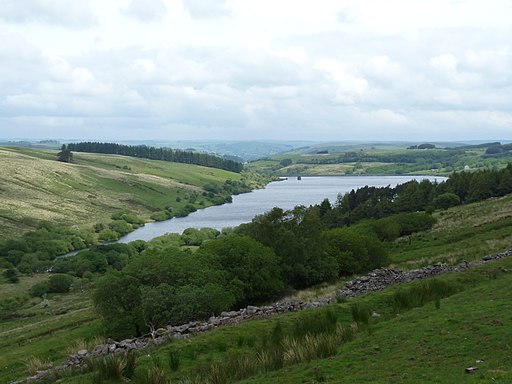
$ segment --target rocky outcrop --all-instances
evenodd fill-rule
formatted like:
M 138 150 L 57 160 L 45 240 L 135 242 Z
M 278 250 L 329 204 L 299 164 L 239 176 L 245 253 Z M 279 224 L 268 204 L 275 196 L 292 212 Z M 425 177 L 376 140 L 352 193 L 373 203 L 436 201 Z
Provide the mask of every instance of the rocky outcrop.
M 56 367 L 45 371 L 39 372 L 34 376 L 12 384 L 18 384 L 39 380 L 49 376 L 53 369 L 58 370 L 69 368 L 78 368 L 84 366 L 87 360 L 96 358 L 110 354 L 119 354 L 131 351 L 144 349 L 150 346 L 163 344 L 170 338 L 183 339 L 191 335 L 203 333 L 221 326 L 237 324 L 249 320 L 265 318 L 277 314 L 300 311 L 309 308 L 321 307 L 336 301 L 336 297 L 350 298 L 385 289 L 391 285 L 425 279 L 449 272 L 458 272 L 468 268 L 484 264 L 507 257 L 512 256 L 512 248 L 504 252 L 485 256 L 480 261 L 469 262 L 465 261 L 455 266 L 440 263 L 408 271 L 389 268 L 380 268 L 347 283 L 344 288 L 338 290 L 335 297 L 327 297 L 311 302 L 298 301 L 298 300 L 272 304 L 267 306 L 248 306 L 237 311 L 222 312 L 219 316 L 213 316 L 206 321 L 195 321 L 176 326 L 169 325 L 165 328 L 158 329 L 152 337 L 145 337 L 122 340 L 118 342 L 110 340 L 105 344 L 96 346 L 91 350 L 80 350 L 69 357 L 67 361 Z

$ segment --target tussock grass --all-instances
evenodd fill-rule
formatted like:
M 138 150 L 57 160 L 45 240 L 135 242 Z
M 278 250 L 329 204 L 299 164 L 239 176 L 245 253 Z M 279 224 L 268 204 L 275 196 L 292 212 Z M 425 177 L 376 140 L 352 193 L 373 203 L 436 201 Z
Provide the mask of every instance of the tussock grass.
M 454 283 L 450 283 L 440 279 L 429 279 L 431 280 L 422 281 L 415 285 L 408 287 L 398 289 L 393 296 L 393 305 L 394 311 L 398 313 L 405 310 L 409 310 L 416 307 L 420 307 L 429 302 L 435 301 L 437 307 L 439 307 L 441 299 L 455 294 L 460 288 Z
M 45 370 L 51 367 L 52 365 L 51 361 L 48 359 L 43 359 L 33 356 L 28 359 L 26 363 L 26 367 L 29 374 L 33 375 L 37 373 L 37 371 Z
M 88 361 L 88 368 L 94 371 L 93 384 L 99 384 L 105 382 L 116 382 L 125 381 L 134 377 L 135 369 L 137 362 L 137 356 L 133 353 L 124 354 L 108 355 L 104 357 Z
M 138 373 L 134 380 L 135 384 L 171 384 L 171 380 L 163 369 L 158 367 L 153 367 L 148 370 Z

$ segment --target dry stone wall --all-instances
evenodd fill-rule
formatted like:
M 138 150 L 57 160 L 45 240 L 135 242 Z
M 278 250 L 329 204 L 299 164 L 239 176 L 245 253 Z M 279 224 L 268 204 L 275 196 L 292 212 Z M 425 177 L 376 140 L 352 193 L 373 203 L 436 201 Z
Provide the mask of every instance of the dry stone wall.
M 304 309 L 321 307 L 336 301 L 336 297 L 345 298 L 351 298 L 369 293 L 378 291 L 395 284 L 425 279 L 449 272 L 458 272 L 468 268 L 492 262 L 503 258 L 512 256 L 512 248 L 504 252 L 485 256 L 480 260 L 473 262 L 464 261 L 456 266 L 451 266 L 440 263 L 408 271 L 389 268 L 380 268 L 347 283 L 344 288 L 338 290 L 335 297 L 326 297 L 312 302 L 296 301 L 289 301 L 281 303 L 277 303 L 267 306 L 251 306 L 235 311 L 223 312 L 218 316 L 214 316 L 206 321 L 195 321 L 176 326 L 169 325 L 165 328 L 159 329 L 153 337 L 145 337 L 122 340 L 118 342 L 110 340 L 107 344 L 99 345 L 91 350 L 81 350 L 69 357 L 67 361 L 56 367 L 48 370 L 38 372 L 35 376 L 11 384 L 18 384 L 36 381 L 49 376 L 53 369 L 58 370 L 69 368 L 78 368 L 84 366 L 87 360 L 96 358 L 110 354 L 119 354 L 131 351 L 144 349 L 150 346 L 163 344 L 170 338 L 182 339 L 191 335 L 203 333 L 222 326 L 237 324 L 249 320 L 265 318 L 273 315 L 304 310 Z

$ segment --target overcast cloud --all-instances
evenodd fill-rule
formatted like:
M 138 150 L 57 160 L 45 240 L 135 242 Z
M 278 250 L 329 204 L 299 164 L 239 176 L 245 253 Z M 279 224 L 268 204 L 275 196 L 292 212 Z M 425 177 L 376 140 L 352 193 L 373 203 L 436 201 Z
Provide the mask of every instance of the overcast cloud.
M 0 11 L 0 138 L 68 138 L 105 140 L 126 139 L 263 139 L 354 140 L 431 140 L 512 139 L 512 2 L 508 0 L 387 0 L 224 0 L 3 0 Z

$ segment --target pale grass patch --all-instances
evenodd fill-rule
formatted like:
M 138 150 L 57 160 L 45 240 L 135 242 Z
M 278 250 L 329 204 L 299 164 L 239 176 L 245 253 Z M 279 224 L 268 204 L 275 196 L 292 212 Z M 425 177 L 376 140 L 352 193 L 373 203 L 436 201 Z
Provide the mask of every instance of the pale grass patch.
M 73 355 L 77 353 L 78 351 L 83 350 L 88 350 L 88 343 L 83 339 L 78 339 L 73 342 L 73 344 L 66 349 L 66 354 L 69 355 Z
M 48 359 L 43 359 L 33 356 L 29 358 L 25 364 L 30 375 L 36 374 L 38 370 L 39 371 L 45 370 L 51 367 L 52 366 L 52 362 Z
M 329 296 L 335 296 L 337 289 L 339 289 L 340 285 L 343 285 L 344 281 L 337 281 L 336 283 L 328 285 L 304 289 L 283 298 L 282 301 L 291 301 L 295 300 L 306 301 L 310 301 Z

